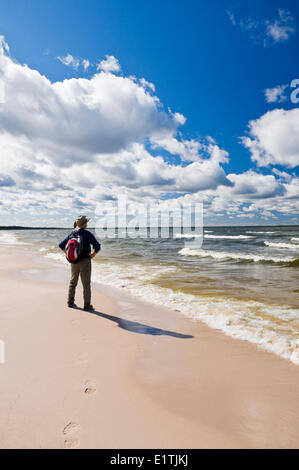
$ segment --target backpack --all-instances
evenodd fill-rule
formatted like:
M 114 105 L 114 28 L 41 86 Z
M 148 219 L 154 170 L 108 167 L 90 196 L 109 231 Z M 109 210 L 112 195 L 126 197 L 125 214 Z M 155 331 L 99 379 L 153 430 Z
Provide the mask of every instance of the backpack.
M 77 232 L 72 232 L 71 236 L 66 245 L 66 259 L 71 263 L 76 263 L 80 261 L 82 256 L 83 248 L 83 236 L 81 235 Z

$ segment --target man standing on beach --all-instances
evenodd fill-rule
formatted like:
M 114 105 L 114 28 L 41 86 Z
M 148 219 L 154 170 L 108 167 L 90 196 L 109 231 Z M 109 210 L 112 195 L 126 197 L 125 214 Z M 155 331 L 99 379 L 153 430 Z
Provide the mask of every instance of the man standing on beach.
M 101 246 L 92 233 L 86 230 L 90 217 L 84 216 L 79 216 L 74 223 L 74 231 L 67 236 L 59 245 L 62 250 L 66 252 L 67 245 L 70 240 L 75 237 L 79 237 L 81 246 L 81 251 L 79 257 L 71 265 L 71 277 L 68 294 L 68 308 L 76 307 L 75 303 L 75 293 L 79 275 L 80 275 L 83 287 L 84 305 L 84 310 L 89 311 L 95 310 L 91 304 L 91 259 L 95 257 L 100 250 Z M 91 245 L 95 251 L 91 254 Z

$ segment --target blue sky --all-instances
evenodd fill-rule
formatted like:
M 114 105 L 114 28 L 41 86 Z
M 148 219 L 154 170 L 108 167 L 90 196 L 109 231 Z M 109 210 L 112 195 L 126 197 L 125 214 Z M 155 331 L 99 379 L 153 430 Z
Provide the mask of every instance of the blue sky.
M 160 193 L 156 179 L 146 185 L 154 191 L 147 196 L 161 198 L 190 194 L 206 198 L 208 202 L 208 220 L 212 223 L 298 223 L 298 179 L 299 147 L 295 141 L 292 145 L 292 163 L 287 149 L 283 146 L 278 150 L 267 147 L 267 133 L 283 128 L 285 133 L 275 145 L 279 148 L 283 138 L 288 142 L 290 133 L 298 124 L 298 104 L 291 103 L 290 96 L 292 89 L 288 87 L 293 79 L 299 78 L 298 65 L 298 27 L 299 9 L 298 2 L 281 0 L 261 1 L 228 1 L 224 0 L 198 1 L 140 1 L 64 0 L 48 2 L 37 0 L 13 0 L 9 2 L 1 1 L 0 33 L 10 47 L 10 58 L 48 78 L 52 82 L 62 82 L 66 79 L 85 77 L 90 80 L 100 69 L 96 66 L 108 56 L 113 56 L 122 69 L 118 71 L 108 70 L 118 76 L 143 78 L 155 86 L 155 91 L 148 89 L 148 93 L 158 97 L 166 112 L 179 113 L 186 118 L 186 122 L 178 127 L 175 137 L 178 141 L 204 141 L 210 135 L 217 145 L 230 155 L 219 163 L 227 175 L 246 175 L 253 185 L 276 184 L 272 197 L 265 194 L 268 216 L 261 217 L 263 197 L 254 195 L 251 187 L 247 196 L 243 188 L 233 193 L 217 194 L 217 185 L 211 183 L 211 188 L 190 184 L 185 187 L 178 184 L 166 188 L 164 179 L 165 193 Z M 141 139 L 134 137 L 128 144 L 149 140 L 144 148 L 154 156 L 174 165 L 185 167 L 195 160 L 170 151 L 168 145 L 152 145 L 152 134 L 146 130 Z M 222 203 L 221 210 L 213 210 L 212 201 L 233 198 L 234 204 L 241 193 L 240 210 L 255 203 L 249 219 L 231 208 L 227 218 L 227 204 Z M 294 113 L 273 117 L 270 128 L 259 121 L 268 111 L 282 110 Z M 252 120 L 256 123 L 253 143 L 247 147 L 241 139 L 248 134 L 248 124 Z M 17 207 L 10 219 L 16 222 L 23 222 Z M 268 180 L 259 180 L 257 175 L 273 175 L 277 184 Z M 252 158 L 256 138 L 259 139 L 259 156 Z M 61 216 L 63 211 L 56 206 L 53 210 L 53 218 Z M 18 172 L 21 167 L 33 171 L 29 163 L 21 162 L 18 167 Z M 229 177 L 230 184 L 243 184 L 244 177 L 240 176 L 238 182 Z M 8 167 L 2 181 L 8 176 L 18 182 Z M 280 205 L 283 197 L 284 209 L 277 212 L 274 204 Z M 69 53 L 73 60 L 69 65 L 63 60 Z M 84 70 L 82 60 L 88 60 L 91 64 Z M 9 190 L 3 184 L 4 198 L 14 185 Z M 130 194 L 135 201 L 142 195 Z M 265 148 L 270 157 L 263 160 Z M 83 210 L 86 202 L 83 197 L 80 202 Z M 27 194 L 28 187 L 19 188 Z M 280 123 L 280 117 L 290 127 Z M 266 88 L 270 90 L 267 98 L 265 94 Z M 284 191 L 286 183 L 292 186 Z M 141 180 L 139 187 L 146 187 Z

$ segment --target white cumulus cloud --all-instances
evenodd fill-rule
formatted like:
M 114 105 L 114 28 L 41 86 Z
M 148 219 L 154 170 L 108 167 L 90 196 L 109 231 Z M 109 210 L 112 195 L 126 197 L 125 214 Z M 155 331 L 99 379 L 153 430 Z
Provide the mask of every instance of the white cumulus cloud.
M 91 64 L 89 60 L 87 59 L 83 59 L 82 61 L 82 65 L 85 71 L 86 70 L 90 67 Z
M 89 68 L 91 64 L 89 60 L 87 59 L 83 59 L 74 57 L 69 53 L 65 56 L 58 56 L 57 59 L 64 65 L 72 68 L 77 71 L 80 65 L 81 66 L 82 66 L 85 71 Z
M 283 42 L 289 39 L 291 35 L 295 34 L 294 19 L 288 10 L 280 9 L 278 11 L 278 18 L 274 20 L 266 21 L 266 34 L 274 43 Z
M 270 88 L 265 89 L 265 93 L 266 101 L 269 103 L 277 103 L 275 102 L 281 103 L 285 101 L 286 101 L 287 97 L 285 93 L 286 88 L 288 88 L 288 85 L 277 85 L 277 86 Z
M 234 26 L 247 33 L 255 44 L 263 44 L 265 47 L 287 41 L 296 31 L 294 24 L 294 18 L 288 10 L 282 9 L 278 9 L 277 16 L 270 19 L 256 18 L 254 11 L 246 18 L 239 17 L 232 11 L 227 11 L 229 19 Z
M 258 119 L 250 121 L 249 126 L 249 136 L 243 137 L 242 142 L 250 151 L 252 160 L 256 162 L 258 166 L 281 165 L 290 168 L 294 168 L 299 165 L 299 108 L 289 110 L 277 109 L 268 112 Z
M 127 194 L 128 200 L 150 202 L 174 193 L 177 201 L 197 201 L 204 197 L 207 215 L 226 212 L 231 217 L 240 217 L 246 214 L 273 214 L 277 211 L 293 214 L 298 210 L 298 177 L 274 168 L 269 176 L 253 170 L 240 174 L 226 174 L 225 165 L 229 163 L 229 155 L 213 138 L 187 139 L 177 130 L 187 122 L 184 115 L 164 108 L 149 82 L 134 77 L 115 75 L 110 65 L 88 78 L 73 78 L 53 83 L 39 72 L 19 63 L 8 55 L 9 48 L 2 36 L 0 42 L 0 80 L 5 86 L 5 101 L 1 103 L 0 124 L 1 169 L 0 174 L 0 215 L 16 223 L 32 220 L 36 225 L 68 221 L 69 214 L 94 210 L 99 201 L 113 200 L 120 194 Z M 275 110 L 250 123 L 248 136 L 242 141 L 252 154 L 252 159 L 258 166 L 277 165 L 293 168 L 298 164 L 298 108 L 291 111 Z M 92 64 L 86 63 L 86 69 Z
M 101 70 L 105 72 L 119 72 L 121 71 L 121 67 L 118 60 L 114 56 L 110 55 L 105 55 L 106 59 L 101 61 L 98 65 L 97 68 L 97 70 Z
M 57 59 L 64 65 L 69 66 L 77 70 L 80 64 L 80 59 L 74 57 L 69 53 L 65 56 L 58 56 Z
M 140 197 L 157 197 L 166 192 L 195 192 L 231 184 L 227 178 L 221 164 L 227 162 L 228 154 L 214 143 L 203 144 L 198 141 L 183 139 L 177 135 L 177 128 L 185 123 L 185 118 L 182 114 L 165 111 L 157 96 L 153 95 L 153 88 L 133 77 L 119 76 L 103 70 L 89 78 L 73 78 L 53 83 L 37 71 L 19 63 L 6 55 L 3 38 L 0 59 L 0 80 L 5 83 L 6 99 L 1 106 L 0 121 L 1 168 L 0 183 L 0 197 L 13 214 L 26 207 L 38 212 L 61 211 L 70 203 L 70 210 L 82 209 L 86 203 L 90 208 L 98 202 L 97 198 L 116 198 L 120 191 L 127 191 L 132 199 Z M 178 156 L 178 161 L 171 164 L 158 155 L 154 156 L 145 148 L 146 142 Z M 74 58 L 69 57 L 66 62 L 71 65 Z M 198 154 L 201 149 L 204 155 Z

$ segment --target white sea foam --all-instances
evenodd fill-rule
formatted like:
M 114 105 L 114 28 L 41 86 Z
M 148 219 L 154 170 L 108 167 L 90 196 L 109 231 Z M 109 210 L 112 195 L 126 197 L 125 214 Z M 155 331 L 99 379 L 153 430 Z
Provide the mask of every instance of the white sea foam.
M 69 264 L 65 257 L 62 253 L 48 253 L 44 256 L 46 257 L 57 261 L 63 262 L 65 264 Z
M 13 233 L 9 231 L 9 232 L 4 231 L 0 231 L 0 245 L 27 245 L 28 243 L 23 242 L 17 239 L 16 235 Z
M 292 237 L 291 240 L 297 242 L 299 242 L 299 237 Z
M 279 249 L 287 249 L 299 251 L 299 245 L 289 243 L 285 243 L 281 242 L 282 243 L 276 243 L 265 241 L 264 240 L 264 244 L 269 247 Z
M 253 238 L 251 236 L 241 235 L 234 235 L 236 236 L 230 235 L 205 235 L 205 238 L 212 239 L 233 239 L 231 240 L 238 239 L 249 239 Z
M 259 302 L 250 302 L 210 298 L 204 298 L 179 292 L 175 292 L 170 289 L 151 284 L 144 284 L 145 280 L 153 279 L 152 269 L 144 266 L 133 267 L 114 265 L 107 263 L 102 263 L 94 268 L 94 279 L 100 283 L 123 288 L 132 295 L 139 298 L 149 300 L 156 305 L 162 305 L 174 310 L 179 310 L 184 314 L 196 320 L 201 320 L 212 328 L 219 329 L 229 336 L 243 340 L 247 340 L 258 345 L 262 349 L 272 352 L 299 365 L 299 340 L 284 331 L 283 327 L 279 327 L 275 322 L 275 318 L 287 320 L 299 320 L 299 310 L 284 307 L 267 305 Z M 263 313 L 274 320 L 265 320 L 261 315 Z M 131 276 L 133 272 L 136 277 Z
M 177 233 L 176 235 L 175 233 L 175 238 L 198 238 L 203 236 L 199 234 L 183 234 Z
M 257 262 L 261 262 L 264 261 L 281 263 L 282 262 L 292 262 L 296 258 L 284 257 L 284 258 L 264 256 L 252 254 L 239 253 L 235 252 L 231 253 L 232 252 L 222 252 L 207 250 L 199 249 L 195 249 L 186 247 L 177 252 L 181 255 L 186 256 L 209 257 L 220 260 L 232 259 L 239 260 L 245 260 Z
M 95 282 L 123 289 L 134 296 L 158 305 L 162 305 L 174 310 L 178 310 L 195 320 L 201 320 L 211 327 L 222 331 L 229 336 L 257 344 L 259 348 L 274 353 L 299 365 L 299 339 L 290 332 L 292 328 L 296 330 L 296 322 L 299 322 L 299 310 L 280 306 L 267 305 L 260 302 L 252 302 L 202 297 L 175 291 L 150 283 L 163 274 L 175 275 L 176 266 L 157 266 L 138 264 L 130 265 L 118 262 L 116 263 L 110 262 L 93 262 L 93 278 Z M 68 263 L 62 253 L 47 253 L 46 257 L 65 263 Z M 291 319 L 286 330 L 275 321 L 276 318 L 287 321 Z M 266 313 L 267 320 L 261 315 Z M 189 251 L 188 247 L 183 249 Z

